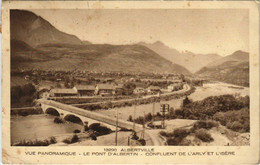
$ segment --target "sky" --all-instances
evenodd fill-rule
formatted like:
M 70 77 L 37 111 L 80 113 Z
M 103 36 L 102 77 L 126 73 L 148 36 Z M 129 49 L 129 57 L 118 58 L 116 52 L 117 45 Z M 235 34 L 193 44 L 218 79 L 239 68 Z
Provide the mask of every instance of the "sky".
M 41 9 L 37 10 L 30 10 L 45 19 L 58 29 L 64 32 L 75 35 L 80 39 L 89 41 L 95 44 L 100 44 L 104 43 L 121 45 L 122 44 L 132 44 L 142 42 L 152 43 L 157 41 L 161 41 L 166 45 L 179 51 L 190 51 L 194 53 L 208 54 L 209 53 L 216 53 L 223 56 L 229 55 L 238 50 L 249 51 L 249 15 L 248 10 L 244 9 L 131 9 L 133 10 L 125 9 L 82 9 L 78 10 L 68 9 L 50 10 Z

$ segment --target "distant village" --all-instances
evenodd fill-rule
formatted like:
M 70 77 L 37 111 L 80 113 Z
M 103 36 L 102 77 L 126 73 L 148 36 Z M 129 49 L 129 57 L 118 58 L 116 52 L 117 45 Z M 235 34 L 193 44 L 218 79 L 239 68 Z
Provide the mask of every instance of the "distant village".
M 60 97 L 95 97 L 99 96 L 101 97 L 112 96 L 133 95 L 137 96 L 154 95 L 163 93 L 167 93 L 183 89 L 183 85 L 187 83 L 187 76 L 179 74 L 167 74 L 145 73 L 102 72 L 80 71 L 52 71 L 32 70 L 20 69 L 12 72 L 12 76 L 23 76 L 24 80 L 32 82 L 37 88 L 39 98 Z M 203 85 L 201 80 L 199 85 Z M 42 83 L 44 82 L 51 82 L 49 83 Z
M 123 84 L 116 85 L 110 84 L 99 84 L 95 85 L 78 85 L 68 89 L 69 88 L 55 88 L 50 90 L 50 92 L 46 92 L 42 93 L 42 97 L 57 97 L 76 96 L 80 96 L 78 97 L 85 96 L 92 96 L 96 95 L 103 96 L 122 95 L 122 93 L 124 86 Z M 183 84 L 182 80 L 179 80 L 169 85 L 167 89 L 162 89 L 158 86 L 154 86 L 152 85 L 146 88 L 141 87 L 137 87 L 133 90 L 133 94 L 138 95 L 153 94 L 157 94 L 165 92 L 170 92 L 182 89 L 183 88 Z

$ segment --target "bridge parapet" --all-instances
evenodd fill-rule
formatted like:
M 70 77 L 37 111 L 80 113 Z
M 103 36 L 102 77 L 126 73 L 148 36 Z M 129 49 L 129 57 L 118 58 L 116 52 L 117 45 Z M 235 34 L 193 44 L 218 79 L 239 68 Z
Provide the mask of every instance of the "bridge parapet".
M 68 105 L 50 100 L 39 99 L 38 102 L 41 103 L 42 108 L 45 113 L 48 108 L 53 108 L 57 110 L 60 113 L 62 113 L 66 115 L 71 114 L 78 116 L 83 122 L 88 118 L 99 121 L 103 123 L 110 124 L 108 125 L 116 126 L 116 118 L 112 118 L 101 114 L 83 109 L 69 105 Z M 134 123 L 119 119 L 118 120 L 118 127 L 124 128 L 131 129 L 133 128 L 133 124 Z M 138 131 L 142 130 L 142 125 L 136 124 L 135 125 L 136 131 Z

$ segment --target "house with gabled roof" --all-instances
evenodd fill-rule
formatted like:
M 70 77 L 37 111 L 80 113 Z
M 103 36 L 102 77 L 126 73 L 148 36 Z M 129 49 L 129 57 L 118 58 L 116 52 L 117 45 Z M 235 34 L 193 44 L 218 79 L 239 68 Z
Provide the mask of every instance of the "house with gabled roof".
M 113 85 L 109 84 L 97 84 L 95 90 L 95 94 L 104 96 L 107 95 L 114 95 L 115 93 L 115 87 Z
M 115 94 L 119 94 L 118 95 L 122 94 L 124 86 L 123 84 L 118 84 L 114 86 L 115 90 Z
M 150 85 L 147 89 L 148 92 L 154 94 L 162 92 L 161 91 L 160 87 L 151 85 L 151 87 Z
M 94 85 L 78 85 L 72 88 L 77 92 L 79 96 L 91 96 L 95 94 L 95 89 L 96 89 Z
M 144 94 L 146 90 L 144 88 L 140 87 L 136 87 L 133 92 L 135 94 Z
M 50 92 L 50 96 L 56 97 L 60 97 L 73 96 L 77 96 L 77 92 L 73 89 L 68 89 L 62 88 L 64 89 L 60 88 L 58 89 L 52 89 Z

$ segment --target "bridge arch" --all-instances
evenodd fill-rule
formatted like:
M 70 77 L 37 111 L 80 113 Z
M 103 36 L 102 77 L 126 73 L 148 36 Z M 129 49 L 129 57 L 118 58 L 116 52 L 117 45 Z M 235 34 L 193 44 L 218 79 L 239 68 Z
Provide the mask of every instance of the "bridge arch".
M 78 124 L 83 125 L 84 125 L 84 124 L 83 120 L 79 117 L 75 115 L 71 114 L 68 114 L 64 116 L 64 120 Z
M 55 116 L 60 116 L 60 114 L 58 110 L 54 108 L 50 108 L 52 107 L 48 108 L 45 110 L 46 115 L 47 114 L 49 114 Z

